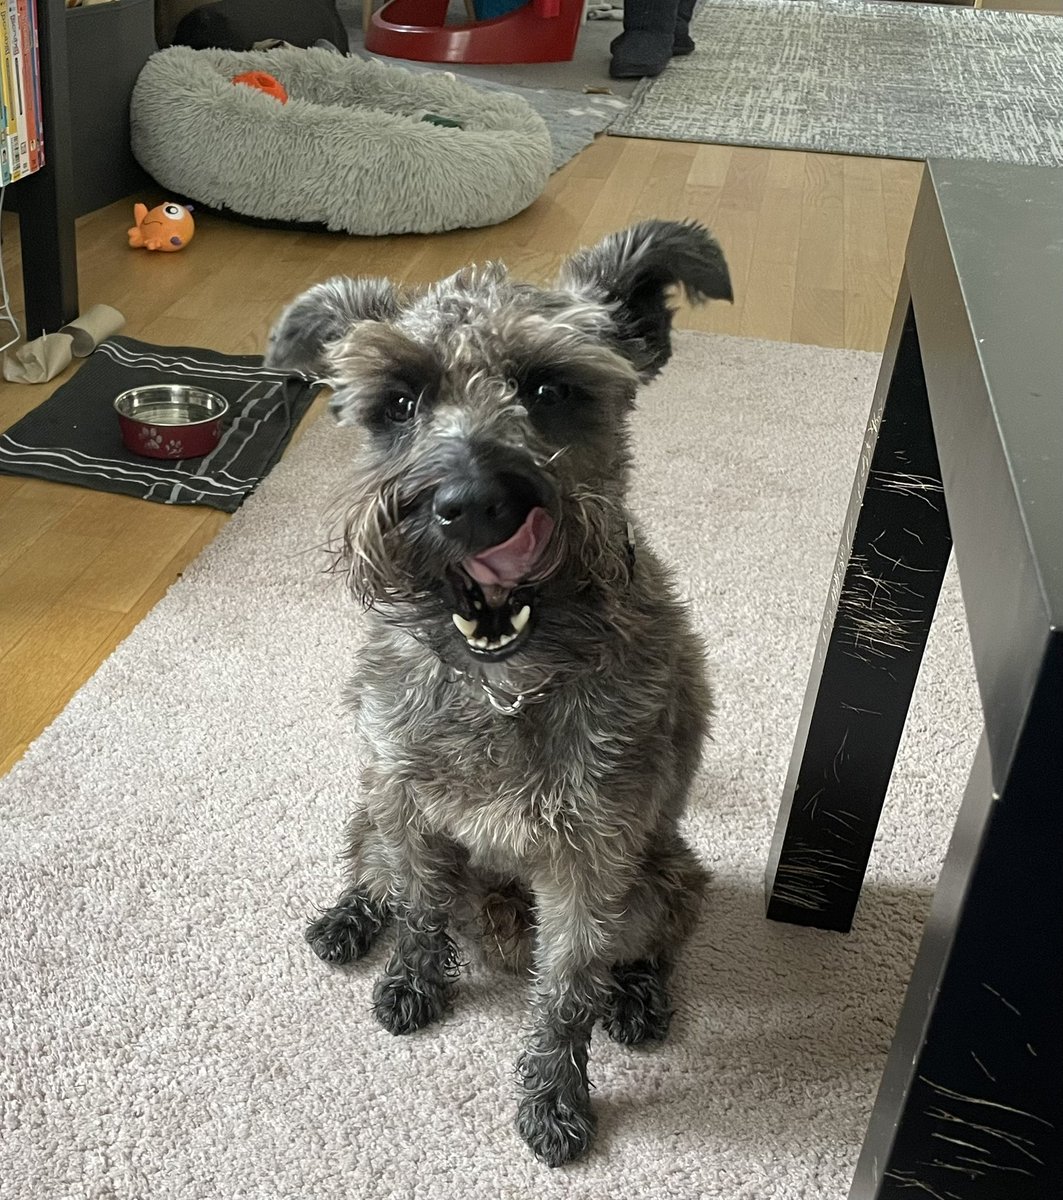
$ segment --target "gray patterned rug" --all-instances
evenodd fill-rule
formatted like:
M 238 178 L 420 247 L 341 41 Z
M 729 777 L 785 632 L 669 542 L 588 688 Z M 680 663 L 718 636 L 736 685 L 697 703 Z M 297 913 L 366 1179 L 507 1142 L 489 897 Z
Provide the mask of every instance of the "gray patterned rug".
M 916 4 L 887 4 L 857 0 L 705 0 L 692 23 L 698 49 L 690 58 L 676 58 L 660 78 L 641 84 L 629 109 L 609 132 L 632 137 L 727 143 L 911 159 L 937 157 L 1052 166 L 1063 166 L 1063 20 L 1058 17 Z
M 0 784 L 0 1200 L 769 1200 L 837 1200 L 845 1196 L 982 719 L 956 574 L 950 572 L 924 661 L 853 933 L 843 936 L 764 920 L 763 868 L 878 365 L 877 355 L 682 333 L 670 368 L 642 396 L 633 420 L 636 496 L 643 529 L 674 568 L 710 653 L 720 710 L 684 830 L 713 875 L 705 916 L 675 974 L 676 1015 L 668 1042 L 639 1052 L 594 1034 L 591 1053 L 599 1140 L 586 1160 L 554 1172 L 535 1162 L 513 1131 L 513 1066 L 528 1019 L 525 986 L 470 963 L 445 1023 L 409 1037 L 391 1037 L 371 1019 L 371 990 L 389 950 L 348 970 L 328 970 L 302 941 L 306 914 L 334 893 L 357 753 L 340 702 L 361 615 L 314 551 L 348 477 L 354 433 L 319 419 L 293 447 L 220 534 Z M 976 1194 L 942 1142 L 941 1167 L 925 1169 L 926 1191 L 889 1189 L 904 1200 Z M 1010 1164 L 1032 1151 L 1010 1138 L 995 1161 Z

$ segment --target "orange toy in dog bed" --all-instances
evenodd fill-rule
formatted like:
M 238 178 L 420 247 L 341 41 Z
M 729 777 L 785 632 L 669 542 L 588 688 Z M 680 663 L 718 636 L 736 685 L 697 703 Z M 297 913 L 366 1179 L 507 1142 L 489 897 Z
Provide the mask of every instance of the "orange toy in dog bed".
M 286 104 L 288 100 L 288 95 L 283 85 L 273 76 L 263 71 L 251 71 L 235 76 L 232 80 L 233 84 L 248 86 L 261 91 L 277 99 L 282 104 Z

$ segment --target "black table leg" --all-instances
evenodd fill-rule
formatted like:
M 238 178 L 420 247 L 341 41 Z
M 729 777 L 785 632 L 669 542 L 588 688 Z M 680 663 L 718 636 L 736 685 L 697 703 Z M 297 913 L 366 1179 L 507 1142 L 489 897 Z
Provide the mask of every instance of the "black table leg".
M 1059 730 L 1063 699 L 1063 639 L 1057 636 L 1049 644 L 1033 701 L 1006 782 L 994 789 L 989 751 L 983 737 L 945 862 L 853 1184 L 849 1200 L 907 1200 L 915 1196 L 962 1200 L 1048 1200 L 1063 1193 L 1063 908 L 1060 902 L 1060 852 L 1063 845 L 1063 743 Z
M 916 328 L 906 277 L 902 282 L 839 547 L 767 870 L 767 915 L 773 919 L 843 931 L 850 928 L 951 547 L 951 538 Z
M 19 223 L 24 285 L 26 338 L 30 342 L 45 332 L 53 332 L 78 315 L 78 296 L 72 154 L 69 114 L 69 80 L 64 0 L 43 0 L 38 5 L 38 34 L 41 71 L 42 115 L 46 166 L 19 182 Z

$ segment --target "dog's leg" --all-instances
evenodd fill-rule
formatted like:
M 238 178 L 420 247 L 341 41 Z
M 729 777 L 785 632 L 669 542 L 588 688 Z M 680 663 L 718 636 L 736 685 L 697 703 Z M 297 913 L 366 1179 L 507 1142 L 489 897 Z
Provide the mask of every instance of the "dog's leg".
M 330 965 L 340 965 L 356 961 L 367 953 L 390 915 L 387 899 L 389 874 L 378 834 L 366 810 L 358 809 L 347 824 L 345 857 L 351 861 L 351 881 L 334 904 L 324 910 L 306 927 L 305 938 L 317 955 Z
M 479 914 L 479 935 L 484 959 L 491 965 L 518 975 L 527 975 L 532 965 L 531 949 L 534 918 L 531 898 L 521 886 L 513 881 L 499 881 L 483 894 Z
M 347 825 L 345 857 L 351 861 L 351 881 L 334 904 L 324 910 L 306 927 L 305 938 L 317 955 L 330 965 L 341 965 L 358 960 L 368 952 L 390 915 L 388 900 L 390 866 L 376 829 L 366 811 L 360 808 L 351 817 Z
M 355 961 L 367 953 L 388 916 L 386 906 L 375 899 L 362 887 L 355 886 L 344 891 L 334 905 L 326 909 L 309 924 L 305 932 L 305 938 L 317 955 L 330 965 L 340 965 Z
M 373 992 L 374 1014 L 382 1026 L 394 1035 L 413 1032 L 439 1019 L 447 1009 L 454 982 L 458 977 L 459 963 L 457 951 L 447 932 L 447 918 L 442 912 L 421 910 L 414 906 L 405 905 L 400 908 L 398 937 L 394 953 Z
M 671 964 L 667 960 L 657 957 L 616 963 L 613 968 L 613 983 L 603 1019 L 603 1028 L 611 1039 L 624 1044 L 637 1045 L 652 1041 L 660 1041 L 666 1038 L 672 1015 L 666 983 Z
M 612 966 L 613 979 L 602 1022 L 608 1037 L 628 1045 L 663 1040 L 667 1033 L 672 1015 L 666 984 L 677 952 L 692 930 L 700 912 L 707 874 L 692 850 L 676 835 L 672 835 L 662 848 L 655 849 L 644 862 L 643 870 L 632 890 L 619 945 L 622 957 Z
M 410 824 L 386 840 L 393 864 L 391 885 L 394 911 L 397 919 L 396 948 L 374 990 L 374 1014 L 390 1033 L 401 1034 L 415 1031 L 440 1018 L 446 1010 L 459 970 L 458 951 L 448 932 L 449 919 L 464 880 L 465 864 L 460 848 L 443 838 L 431 837 Z
M 590 1104 L 587 1059 L 591 1028 L 603 1010 L 611 979 L 610 966 L 614 956 L 613 935 L 620 922 L 625 902 L 626 884 L 619 864 L 599 869 L 588 865 L 588 856 L 578 852 L 572 862 L 559 862 L 547 875 L 533 878 L 537 925 L 533 1003 L 533 1026 L 517 1070 L 524 1091 L 518 1106 L 517 1128 L 537 1157 L 555 1167 L 578 1157 L 587 1149 L 596 1126 Z

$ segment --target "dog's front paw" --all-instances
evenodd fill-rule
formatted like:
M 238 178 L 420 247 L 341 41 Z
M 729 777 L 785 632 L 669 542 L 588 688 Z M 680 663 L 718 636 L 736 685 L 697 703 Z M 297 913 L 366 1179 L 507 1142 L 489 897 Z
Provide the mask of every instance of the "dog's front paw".
M 586 1153 L 595 1132 L 595 1119 L 588 1103 L 569 1104 L 554 1095 L 525 1097 L 519 1104 L 516 1124 L 519 1133 L 539 1160 L 552 1167 L 559 1166 L 577 1159 Z
M 359 893 L 348 893 L 334 906 L 326 910 L 309 924 L 305 932 L 305 938 L 317 955 L 326 962 L 336 965 L 352 962 L 362 957 L 368 952 L 383 924 L 384 917 L 379 908 Z
M 632 1045 L 663 1041 L 667 1034 L 671 1018 L 670 1010 L 658 1010 L 630 996 L 624 996 L 617 999 L 603 1020 L 603 1027 L 607 1035 L 615 1042 Z
M 660 966 L 655 962 L 647 960 L 633 963 L 617 964 L 613 969 L 614 982 L 603 1018 L 603 1027 L 610 1039 L 623 1044 L 634 1045 L 663 1040 L 667 1034 L 672 1015 Z
M 382 1026 L 392 1034 L 404 1034 L 414 1032 L 441 1018 L 447 1008 L 447 993 L 445 988 L 405 976 L 394 976 L 386 975 L 378 981 L 374 990 L 374 1014 Z

